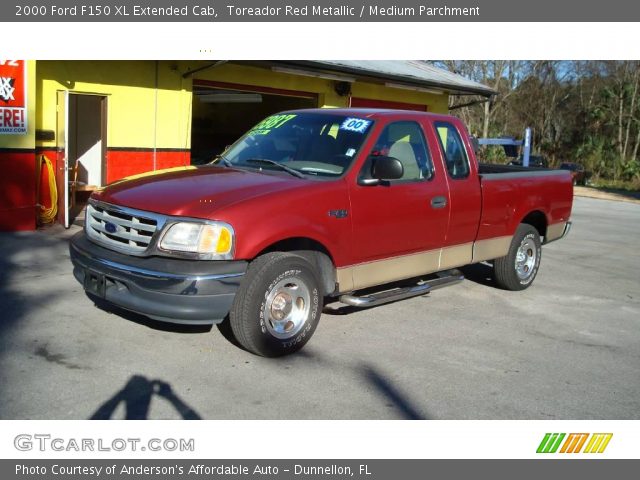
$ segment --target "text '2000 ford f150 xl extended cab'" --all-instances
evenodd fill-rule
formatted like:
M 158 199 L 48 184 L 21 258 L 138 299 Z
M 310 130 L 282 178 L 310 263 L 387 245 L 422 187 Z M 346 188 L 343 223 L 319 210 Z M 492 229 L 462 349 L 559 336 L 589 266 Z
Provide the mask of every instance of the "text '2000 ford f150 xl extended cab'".
M 251 352 L 266 356 L 278 356 L 299 350 L 315 331 L 325 299 L 334 298 L 358 308 L 425 294 L 433 289 L 462 280 L 455 267 L 493 259 L 496 284 L 508 290 L 523 290 L 532 284 L 541 262 L 541 245 L 563 237 L 569 229 L 573 195 L 571 177 L 566 171 L 478 164 L 468 133 L 460 120 L 450 116 L 403 111 L 356 109 L 319 109 L 284 112 L 264 119 L 209 165 L 161 171 L 116 182 L 93 194 L 87 208 L 85 230 L 74 236 L 69 247 L 75 275 L 88 293 L 124 308 L 163 321 L 193 324 L 226 322 L 238 343 Z M 438 272 L 434 280 L 423 277 Z

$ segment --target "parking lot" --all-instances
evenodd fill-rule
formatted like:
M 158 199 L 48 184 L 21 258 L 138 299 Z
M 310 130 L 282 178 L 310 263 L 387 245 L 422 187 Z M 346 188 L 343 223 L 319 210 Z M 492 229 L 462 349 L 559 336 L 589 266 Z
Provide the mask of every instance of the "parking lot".
M 55 228 L 36 233 L 0 234 L 0 419 L 171 418 L 254 419 L 640 419 L 640 205 L 587 198 L 575 198 L 572 233 L 565 239 L 543 248 L 542 267 L 533 287 L 523 292 L 506 292 L 493 287 L 488 266 L 480 265 L 465 268 L 466 282 L 428 295 L 354 313 L 328 307 L 312 340 L 298 355 L 281 359 L 263 359 L 242 351 L 225 339 L 215 326 L 212 330 L 174 328 L 131 314 L 122 315 L 97 308 L 72 277 L 66 239 L 74 232 Z

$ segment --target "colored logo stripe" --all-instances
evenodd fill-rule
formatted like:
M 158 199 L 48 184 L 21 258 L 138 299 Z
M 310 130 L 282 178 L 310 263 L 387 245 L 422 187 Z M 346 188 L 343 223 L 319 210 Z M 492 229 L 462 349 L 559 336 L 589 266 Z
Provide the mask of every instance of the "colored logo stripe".
M 594 433 L 591 438 L 586 447 L 583 453 L 603 453 L 612 437 L 612 433 Z
M 612 433 L 572 433 L 567 436 L 565 433 L 546 433 L 543 439 L 537 449 L 536 453 L 556 453 L 562 443 L 559 453 L 593 453 L 603 453 L 608 445 L 613 435 Z M 563 444 L 562 442 L 565 437 L 567 437 Z M 582 449 L 586 442 L 586 448 Z
M 564 433 L 547 433 L 544 437 L 537 450 L 537 453 L 555 453 L 566 434 Z
M 560 453 L 580 453 L 580 452 L 588 437 L 589 437 L 589 433 L 571 433 L 561 448 Z

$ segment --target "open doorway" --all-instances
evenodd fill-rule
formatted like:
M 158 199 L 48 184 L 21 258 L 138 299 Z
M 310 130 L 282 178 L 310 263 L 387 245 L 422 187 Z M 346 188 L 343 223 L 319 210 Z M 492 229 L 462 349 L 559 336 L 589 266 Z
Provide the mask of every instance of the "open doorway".
M 202 164 L 210 161 L 262 119 L 272 114 L 286 110 L 318 107 L 317 95 L 313 93 L 283 90 L 271 88 L 209 82 L 200 83 L 196 81 L 193 88 L 193 102 L 191 154 L 192 164 Z
M 90 194 L 105 183 L 106 175 L 106 155 L 107 97 L 103 95 L 63 92 L 58 92 L 58 133 L 57 137 L 58 153 L 58 196 L 59 202 L 58 221 L 68 227 L 83 209 Z

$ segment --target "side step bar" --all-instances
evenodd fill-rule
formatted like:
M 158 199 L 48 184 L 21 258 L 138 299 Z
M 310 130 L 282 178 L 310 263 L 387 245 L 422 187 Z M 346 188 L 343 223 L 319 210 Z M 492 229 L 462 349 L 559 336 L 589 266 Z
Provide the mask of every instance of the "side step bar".
M 431 280 L 413 286 L 394 289 L 362 296 L 347 295 L 343 295 L 339 297 L 340 302 L 355 307 L 372 307 L 395 301 L 423 295 L 437 289 L 460 283 L 465 279 L 462 273 L 457 270 L 442 272 L 447 274 Z

